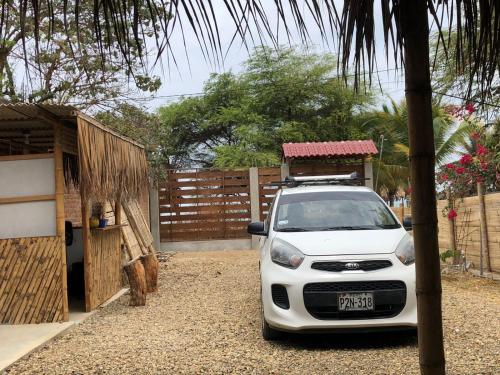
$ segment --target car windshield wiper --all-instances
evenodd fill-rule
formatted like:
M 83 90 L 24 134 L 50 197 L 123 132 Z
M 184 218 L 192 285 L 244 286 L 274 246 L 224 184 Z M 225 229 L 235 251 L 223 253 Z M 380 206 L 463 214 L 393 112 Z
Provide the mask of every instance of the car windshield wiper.
M 335 226 L 333 227 L 322 228 L 318 230 L 326 231 L 345 230 L 371 230 L 377 228 L 374 226 Z
M 396 223 L 394 224 L 377 224 L 376 226 L 377 228 L 388 229 L 394 229 L 402 227 L 398 224 Z
M 309 229 L 297 227 L 285 227 L 287 228 L 276 229 L 277 232 L 306 232 L 311 230 Z

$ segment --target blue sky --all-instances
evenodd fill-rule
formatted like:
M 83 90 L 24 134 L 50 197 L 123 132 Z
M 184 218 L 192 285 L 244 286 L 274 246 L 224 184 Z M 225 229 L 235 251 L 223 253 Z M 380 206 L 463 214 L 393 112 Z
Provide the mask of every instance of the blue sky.
M 153 72 L 161 77 L 163 83 L 161 88 L 151 99 L 150 95 L 141 103 L 149 109 L 153 110 L 162 105 L 179 99 L 178 95 L 198 93 L 202 90 L 203 84 L 208 78 L 211 73 L 228 71 L 239 72 L 242 68 L 242 64 L 248 56 L 248 52 L 239 39 L 229 48 L 231 38 L 234 34 L 235 28 L 221 0 L 213 0 L 215 13 L 223 16 L 219 18 L 219 27 L 223 49 L 228 49 L 225 61 L 223 66 L 211 64 L 205 60 L 194 34 L 185 28 L 185 47 L 179 28 L 174 31 L 171 40 L 172 49 L 177 59 L 178 70 L 172 66 L 168 67 L 167 60 L 164 56 L 162 62 L 163 66 L 158 65 L 154 68 Z M 393 71 L 394 66 L 392 61 L 386 63 L 382 31 L 376 28 L 376 39 L 380 42 L 376 49 L 377 70 L 385 72 L 379 73 L 380 89 L 376 77 L 373 83 L 373 90 L 378 93 L 381 101 L 388 101 L 389 96 L 398 101 L 404 97 L 404 80 L 400 72 Z M 310 17 L 305 20 L 310 27 L 310 41 L 308 47 L 317 52 L 336 52 L 331 38 L 327 45 L 314 25 L 314 20 Z M 273 27 L 277 26 L 274 15 L 275 11 L 273 2 L 267 0 L 262 2 L 267 10 Z M 292 45 L 302 45 L 298 33 L 293 33 Z M 279 32 L 280 43 L 287 45 L 288 41 L 284 32 Z M 376 8 L 376 12 L 381 11 Z

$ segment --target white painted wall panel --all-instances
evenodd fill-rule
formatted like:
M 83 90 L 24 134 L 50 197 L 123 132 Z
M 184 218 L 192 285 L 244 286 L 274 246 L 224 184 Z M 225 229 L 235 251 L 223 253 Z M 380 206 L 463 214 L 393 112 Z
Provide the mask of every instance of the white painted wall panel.
M 0 198 L 39 195 L 49 195 L 55 193 L 55 169 L 53 157 L 46 159 L 19 160 L 9 161 L 0 161 Z
M 0 205 L 0 239 L 27 237 L 52 236 L 56 236 L 56 228 L 55 201 L 44 201 L 42 202 L 31 202 Z

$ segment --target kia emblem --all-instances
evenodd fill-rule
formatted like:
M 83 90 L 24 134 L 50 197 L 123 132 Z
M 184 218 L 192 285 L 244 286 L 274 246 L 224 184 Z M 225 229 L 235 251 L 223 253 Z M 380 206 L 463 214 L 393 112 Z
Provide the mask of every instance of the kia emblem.
M 345 264 L 345 269 L 348 270 L 356 270 L 360 268 L 360 267 L 359 263 L 354 262 L 350 262 Z

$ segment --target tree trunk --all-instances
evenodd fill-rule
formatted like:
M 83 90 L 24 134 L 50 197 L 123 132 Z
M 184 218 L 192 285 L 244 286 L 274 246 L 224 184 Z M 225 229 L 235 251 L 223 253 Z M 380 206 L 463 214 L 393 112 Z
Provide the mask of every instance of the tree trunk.
M 159 264 L 157 259 L 154 253 L 150 253 L 140 257 L 142 263 L 144 267 L 147 292 L 149 293 L 157 291 L 158 287 L 157 288 L 158 280 L 158 272 Z
M 435 176 L 435 153 L 432 114 L 432 95 L 430 81 L 428 16 L 426 1 L 401 1 L 401 29 L 404 40 L 405 88 L 408 111 L 408 123 L 410 150 L 410 169 L 412 192 L 413 233 L 416 257 L 416 287 L 419 329 L 418 334 L 420 369 L 422 374 L 445 374 L 445 366 L 441 306 L 441 282 L 436 203 Z
M 130 289 L 130 306 L 144 306 L 146 302 L 146 284 L 145 273 L 144 268 L 140 259 L 135 259 L 137 260 L 127 263 L 124 268 L 128 277 Z
M 481 247 L 480 248 L 480 274 L 483 275 L 484 270 L 491 272 L 490 266 L 487 225 L 486 213 L 484 193 L 484 186 L 482 182 L 477 182 L 477 193 L 479 202 L 480 224 Z

